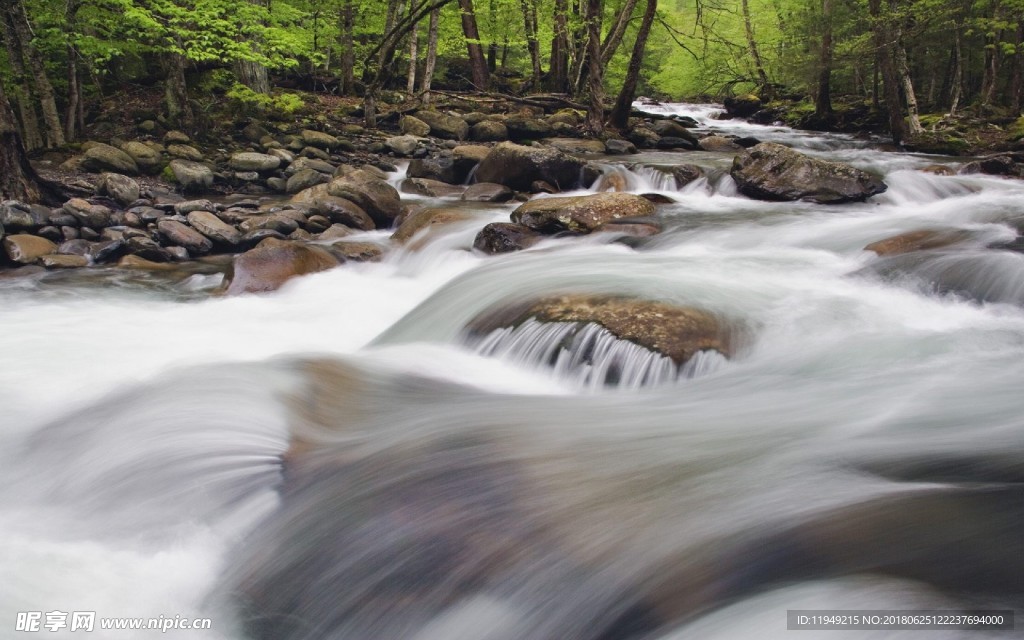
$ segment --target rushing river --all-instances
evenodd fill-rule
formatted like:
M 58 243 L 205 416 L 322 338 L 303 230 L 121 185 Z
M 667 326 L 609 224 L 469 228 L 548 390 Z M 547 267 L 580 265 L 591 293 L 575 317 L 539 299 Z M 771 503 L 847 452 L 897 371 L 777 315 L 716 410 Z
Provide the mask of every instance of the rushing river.
M 919 169 L 948 159 L 884 152 L 852 138 L 713 120 L 714 106 L 668 105 L 659 110 L 693 116 L 711 130 L 782 142 L 883 175 L 890 189 L 862 204 L 759 203 L 736 194 L 726 154 L 652 152 L 608 160 L 604 180 L 616 172 L 633 192 L 662 192 L 677 201 L 659 208 L 667 231 L 638 245 L 606 236 L 549 239 L 524 252 L 488 258 L 468 250 L 486 222 L 507 221 L 512 205 L 477 206 L 477 217 L 373 264 L 352 264 L 292 281 L 274 294 L 226 298 L 214 295 L 220 275 L 125 275 L 115 269 L 0 280 L 0 638 L 53 637 L 317 640 L 584 640 L 837 637 L 834 631 L 786 631 L 787 609 L 1016 609 L 1018 631 L 858 631 L 844 638 L 1021 638 L 1024 625 L 1024 254 L 990 246 L 1013 241 L 1024 218 L 1024 182 L 983 176 L 938 176 Z M 488 345 L 466 335 L 467 323 L 496 305 L 561 292 L 625 294 L 709 310 L 744 326 L 745 340 L 733 359 L 707 358 L 677 375 L 656 361 L 616 387 L 569 358 L 552 367 L 544 331 L 492 338 Z M 17 612 L 96 612 L 97 618 L 210 618 L 211 630 L 15 632 Z M 863 247 L 901 232 L 940 227 L 970 231 L 966 245 L 882 259 Z M 656 167 L 686 162 L 704 166 L 708 176 L 679 190 Z M 624 349 L 596 334 L 579 337 L 607 351 Z

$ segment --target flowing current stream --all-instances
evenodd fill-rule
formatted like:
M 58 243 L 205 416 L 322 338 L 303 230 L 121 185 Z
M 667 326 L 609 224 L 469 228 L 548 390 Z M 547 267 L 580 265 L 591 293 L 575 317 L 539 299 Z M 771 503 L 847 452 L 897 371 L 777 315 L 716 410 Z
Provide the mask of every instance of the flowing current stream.
M 0 637 L 194 638 L 225 640 L 584 640 L 836 637 L 833 631 L 786 631 L 787 609 L 1016 609 L 1018 631 L 856 631 L 844 638 L 1022 638 L 1024 591 L 1024 255 L 1011 249 L 1024 215 L 1024 182 L 983 176 L 938 176 L 920 169 L 949 159 L 881 152 L 865 141 L 711 119 L 715 106 L 669 105 L 660 111 L 693 116 L 708 129 L 777 141 L 883 175 L 889 191 L 862 204 L 762 203 L 740 196 L 727 173 L 731 154 L 646 152 L 604 167 L 635 193 L 661 192 L 677 201 L 658 208 L 667 231 L 636 246 L 607 235 L 549 239 L 523 252 L 487 258 L 469 250 L 480 226 L 507 219 L 513 205 L 476 205 L 474 217 L 372 264 L 354 264 L 294 280 L 272 295 L 213 296 L 220 276 L 126 275 L 115 270 L 0 280 Z M 744 326 L 744 343 L 732 359 L 703 357 L 680 370 L 593 327 L 521 327 L 518 334 L 470 338 L 465 329 L 474 317 L 504 303 L 562 292 L 623 294 L 705 309 Z M 210 618 L 210 630 L 15 632 L 17 612 L 95 612 L 98 618 Z M 957 247 L 883 258 L 862 249 L 874 241 L 921 228 L 956 228 L 970 233 Z M 659 168 L 684 162 L 702 165 L 707 175 L 679 191 Z

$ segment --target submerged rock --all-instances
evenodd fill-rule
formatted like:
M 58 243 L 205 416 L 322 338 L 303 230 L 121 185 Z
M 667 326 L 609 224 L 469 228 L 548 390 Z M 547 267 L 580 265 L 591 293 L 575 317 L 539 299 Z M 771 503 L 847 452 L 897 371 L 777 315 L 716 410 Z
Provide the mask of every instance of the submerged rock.
M 970 239 L 972 235 L 971 231 L 960 229 L 922 229 L 904 233 L 871 243 L 863 249 L 874 252 L 880 256 L 885 256 L 946 247 Z
M 683 364 L 701 351 L 716 351 L 727 357 L 733 356 L 733 331 L 724 320 L 704 310 L 629 297 L 588 295 L 580 294 L 549 297 L 488 312 L 474 320 L 468 328 L 472 334 L 485 335 L 499 328 L 517 326 L 531 318 L 543 323 L 557 322 L 594 323 L 604 328 L 616 337 L 633 343 L 669 358 L 677 365 Z
M 822 204 L 834 204 L 864 200 L 869 197 L 884 192 L 888 186 L 878 177 L 846 164 L 812 158 L 777 143 L 762 143 L 735 158 L 731 171 L 741 193 L 751 198 L 776 201 L 806 200 Z
M 457 222 L 461 222 L 472 218 L 473 214 L 466 209 L 448 208 L 427 208 L 416 212 L 406 217 L 391 237 L 395 242 L 404 243 L 413 238 L 416 234 L 425 229 Z
M 227 277 L 227 295 L 274 291 L 288 280 L 298 276 L 327 270 L 340 264 L 339 260 L 324 248 L 296 242 L 278 240 L 271 238 L 263 241 L 255 248 L 237 256 Z
M 466 201 L 487 202 L 506 202 L 512 199 L 515 195 L 513 191 L 506 186 L 493 183 L 479 182 L 472 185 L 462 194 L 461 199 Z
M 488 254 L 508 253 L 528 248 L 543 239 L 544 235 L 521 224 L 507 223 L 489 223 L 477 235 L 474 241 L 474 248 Z
M 652 215 L 655 211 L 655 205 L 643 197 L 631 193 L 609 192 L 592 195 L 534 199 L 522 205 L 512 213 L 512 221 L 544 233 L 556 233 L 562 231 L 581 233 L 588 233 L 613 219 Z

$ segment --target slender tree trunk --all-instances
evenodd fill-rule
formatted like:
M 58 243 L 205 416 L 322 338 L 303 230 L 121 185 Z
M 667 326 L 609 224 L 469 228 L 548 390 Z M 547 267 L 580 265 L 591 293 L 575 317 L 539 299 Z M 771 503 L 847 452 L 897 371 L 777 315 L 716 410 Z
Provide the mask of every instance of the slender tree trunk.
M 952 84 L 950 94 L 950 100 L 949 115 L 951 116 L 956 114 L 961 97 L 963 85 L 963 67 L 961 45 L 961 33 L 958 25 L 954 41 L 954 48 L 953 52 L 954 66 L 952 74 Z
M 471 67 L 472 81 L 477 90 L 486 90 L 489 85 L 489 74 L 487 62 L 483 53 L 472 0 L 458 0 L 461 11 L 461 18 L 463 31 L 467 44 L 467 49 Z
M 431 100 L 431 96 L 430 92 L 437 59 L 438 31 L 440 9 L 435 9 L 430 14 L 428 29 L 428 40 L 427 51 L 424 70 L 421 85 L 421 90 L 423 93 L 423 103 L 428 104 Z
M 531 84 L 531 88 L 535 91 L 539 91 L 540 87 L 542 72 L 540 57 L 539 43 L 537 36 L 537 13 L 535 0 L 521 0 L 521 6 L 523 13 L 528 52 L 530 56 L 532 69 Z
M 40 201 L 42 192 L 37 175 L 29 163 L 19 133 L 17 123 L 1 82 L 0 84 L 0 199 L 6 200 L 11 199 L 32 203 Z
M 588 51 L 590 39 L 588 34 L 592 23 L 588 18 L 589 4 L 590 0 L 579 0 L 580 4 L 571 5 L 575 17 L 574 21 L 578 26 L 570 38 L 570 42 L 575 43 L 570 69 L 572 95 L 578 99 L 585 94 L 585 84 L 589 78 L 589 56 Z M 601 28 L 600 20 L 602 16 L 598 15 L 597 20 L 597 30 Z
M 165 75 L 165 102 L 167 109 L 169 121 L 176 126 L 190 130 L 194 128 L 194 117 L 188 97 L 185 79 L 185 59 L 181 54 L 168 53 L 161 57 L 161 62 Z
M 1024 45 L 1024 24 L 1021 17 L 1018 17 L 1015 32 L 1015 48 L 1013 56 L 1013 69 L 1010 82 L 1010 107 L 1012 112 L 1015 116 L 1020 114 L 1022 105 L 1022 90 L 1024 90 L 1024 54 L 1021 50 Z
M 555 92 L 562 93 L 568 92 L 569 65 L 568 59 L 569 53 L 568 5 L 566 0 L 555 0 L 554 7 L 554 33 L 551 50 L 549 66 L 550 76 L 550 89 Z
M 237 60 L 234 65 L 235 75 L 241 83 L 258 94 L 269 95 L 271 91 L 268 70 L 264 64 L 251 60 Z M 246 0 L 249 4 L 264 10 L 269 10 L 269 0 Z M 250 38 L 251 45 L 257 52 L 260 47 L 260 41 Z
M 380 90 L 385 86 L 392 73 L 395 57 L 402 39 L 429 13 L 447 4 L 450 0 L 412 0 L 409 5 L 409 10 L 403 15 L 396 9 L 391 28 L 386 31 L 377 45 L 370 49 L 364 62 L 364 77 L 370 78 L 364 92 L 364 122 L 369 129 L 376 126 L 376 108 Z M 391 0 L 396 4 L 402 0 Z
M 895 24 L 891 30 L 891 41 L 892 55 L 907 107 L 909 124 L 909 134 L 918 135 L 923 131 L 920 121 L 918 104 L 912 78 L 907 59 L 906 51 L 902 42 L 902 28 Z M 890 7 L 893 11 L 896 0 L 890 0 Z
M 631 19 L 638 0 L 626 0 L 623 7 L 612 28 L 606 37 L 602 46 L 601 61 L 603 65 L 607 65 L 617 50 L 621 43 L 627 27 Z
M 81 100 L 81 87 L 79 81 L 77 63 L 76 59 L 77 53 L 73 46 L 67 46 L 67 54 L 68 58 L 67 65 L 68 98 L 67 107 L 65 113 L 65 136 L 68 141 L 74 141 L 77 137 L 77 116 Z
M 833 113 L 831 98 L 831 77 L 833 62 L 833 0 L 822 0 L 822 36 L 820 58 L 820 66 L 816 100 L 815 114 L 819 119 L 831 120 Z
M 496 23 L 496 16 L 497 14 L 495 0 L 489 0 L 489 16 L 492 27 L 491 41 L 489 43 L 487 53 L 487 64 L 489 73 L 493 73 L 497 70 L 498 45 L 494 38 L 493 27 Z
M 409 61 L 407 79 L 407 93 L 411 96 L 415 93 L 416 77 L 417 73 L 418 55 L 419 31 L 418 27 L 412 30 L 409 39 Z
M 981 106 L 987 106 L 994 103 L 995 91 L 998 80 L 1000 59 L 999 52 L 999 44 L 1001 40 L 1001 31 L 992 31 L 986 38 L 986 43 L 984 57 L 984 68 L 980 100 Z M 993 0 L 991 7 L 991 16 L 994 21 L 1001 19 L 1002 7 L 999 0 Z
M 355 91 L 355 60 L 354 31 L 355 15 L 354 0 L 345 0 L 339 12 L 339 19 L 342 44 L 341 77 L 341 91 L 343 95 L 353 95 Z
M 587 26 L 587 55 L 590 61 L 587 67 L 588 86 L 590 97 L 587 114 L 587 129 L 595 136 L 603 134 L 604 128 L 604 104 L 603 67 L 600 63 L 601 51 L 601 18 L 603 7 L 603 0 L 587 0 L 586 22 Z
M 8 5 L 9 16 L 21 55 L 31 73 L 35 95 L 43 115 L 43 135 L 46 147 L 51 148 L 65 144 L 64 131 L 57 109 L 54 90 L 46 73 L 42 56 L 32 43 L 33 35 L 31 26 L 22 0 L 10 0 L 4 3 Z
M 620 130 L 628 129 L 628 121 L 635 95 L 648 37 L 657 11 L 657 0 L 647 0 L 646 8 L 637 34 L 625 79 L 610 117 L 610 125 Z
M 747 42 L 748 50 L 755 68 L 761 92 L 765 97 L 770 97 L 772 92 L 770 82 L 764 67 L 756 41 L 752 23 L 748 0 L 742 0 L 741 5 L 744 21 L 745 34 Z
M 39 120 L 35 108 L 36 103 L 28 77 L 21 50 L 17 45 L 18 39 L 8 16 L 0 16 L 0 20 L 3 24 L 4 44 L 8 54 L 8 60 L 14 77 L 15 91 L 14 100 L 17 106 L 21 125 L 21 137 L 25 148 L 29 151 L 43 148 L 45 143 L 39 128 Z
M 65 126 L 65 137 L 67 141 L 74 141 L 77 137 L 78 113 L 81 105 L 82 93 L 77 63 L 78 53 L 71 41 L 71 37 L 77 25 L 77 15 L 82 3 L 78 0 L 68 0 L 65 13 L 65 29 L 69 42 L 66 48 L 67 62 L 66 72 L 68 88 L 67 93 L 67 103 L 64 122 Z
M 869 0 L 869 10 L 873 23 L 873 35 L 878 65 L 882 81 L 892 138 L 896 145 L 901 145 L 905 137 L 905 128 L 899 88 L 899 80 L 893 55 L 891 43 L 893 39 L 889 16 L 882 16 L 881 0 Z

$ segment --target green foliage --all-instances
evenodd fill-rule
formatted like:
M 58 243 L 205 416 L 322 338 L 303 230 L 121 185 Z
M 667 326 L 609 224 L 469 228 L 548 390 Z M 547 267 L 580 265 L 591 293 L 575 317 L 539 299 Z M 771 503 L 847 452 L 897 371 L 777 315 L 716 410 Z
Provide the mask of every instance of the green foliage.
M 298 94 L 287 92 L 278 92 L 272 95 L 261 94 L 240 83 L 235 83 L 225 94 L 233 109 L 248 115 L 259 115 L 286 118 L 293 115 L 304 107 L 305 103 Z

